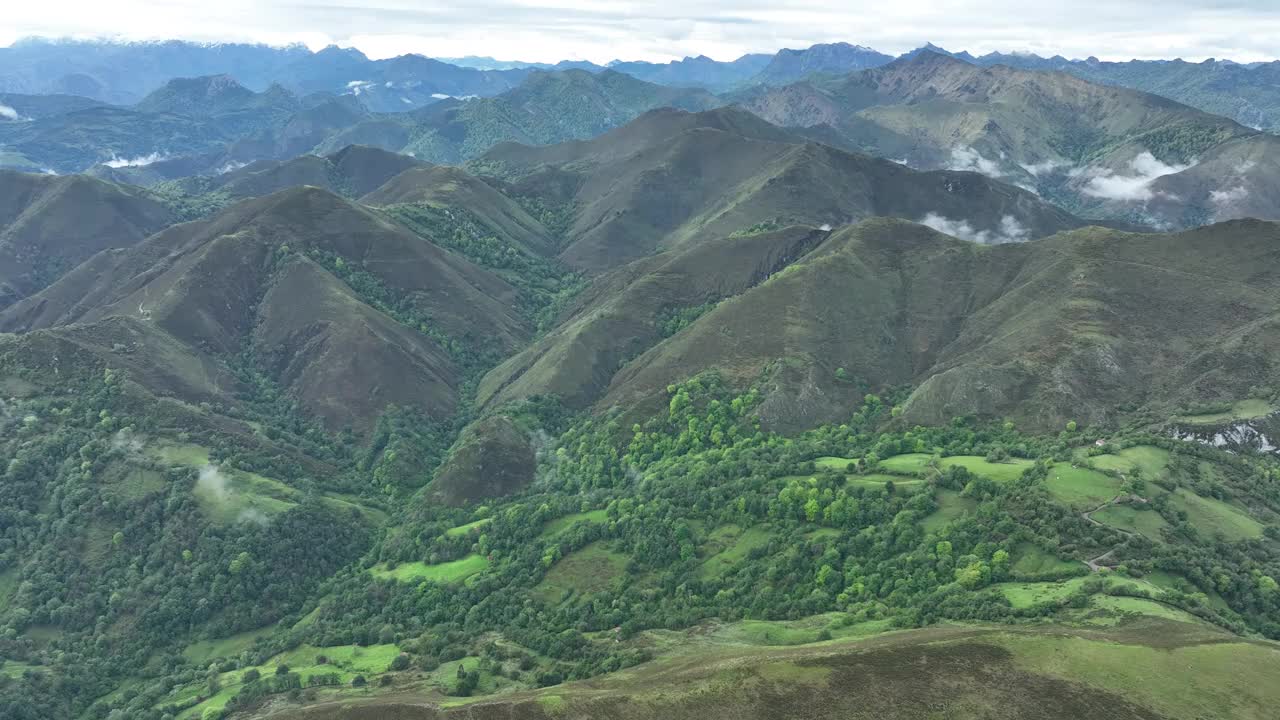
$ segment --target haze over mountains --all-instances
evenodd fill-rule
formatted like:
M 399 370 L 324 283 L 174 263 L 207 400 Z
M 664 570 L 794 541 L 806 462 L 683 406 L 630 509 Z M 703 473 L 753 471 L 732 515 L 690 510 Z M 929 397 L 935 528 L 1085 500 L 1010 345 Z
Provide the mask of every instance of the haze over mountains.
M 1270 131 L 1270 64 L 1107 63 L 919 49 L 897 58 L 844 42 L 718 61 L 527 64 L 483 57 L 370 59 L 350 48 L 25 41 L 0 51 L 0 717 L 20 719 L 482 718 L 929 717 L 1268 718 L 1280 694 L 1280 471 L 1272 426 L 1280 412 L 1280 138 Z

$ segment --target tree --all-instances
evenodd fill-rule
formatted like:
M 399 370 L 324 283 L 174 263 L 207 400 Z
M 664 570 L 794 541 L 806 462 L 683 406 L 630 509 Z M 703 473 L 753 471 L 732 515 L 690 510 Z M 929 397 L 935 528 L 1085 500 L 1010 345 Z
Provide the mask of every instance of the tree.
M 247 552 L 241 552 L 232 560 L 228 567 L 229 572 L 233 575 L 239 575 L 248 566 L 253 557 Z
M 368 684 L 364 675 L 358 674 L 352 679 L 351 685 L 357 688 L 364 687 Z
M 1076 421 L 1072 420 L 1067 423 L 1066 428 L 1067 431 L 1073 433 L 1077 431 L 1078 425 Z

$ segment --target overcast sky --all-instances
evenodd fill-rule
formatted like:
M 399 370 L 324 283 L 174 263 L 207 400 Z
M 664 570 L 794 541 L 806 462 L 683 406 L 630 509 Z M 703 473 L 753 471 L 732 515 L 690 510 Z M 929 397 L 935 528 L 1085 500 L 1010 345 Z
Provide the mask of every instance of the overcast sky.
M 1280 56 L 1280 0 L 879 0 L 872 2 L 797 0 L 552 0 L 87 0 L 10 0 L 0 12 L 0 46 L 26 35 L 150 39 L 173 38 L 207 41 L 303 42 L 315 49 L 331 43 L 357 47 L 375 59 L 411 52 L 440 57 L 474 54 L 529 61 L 639 59 L 661 61 L 702 53 L 723 61 L 743 54 L 838 41 L 863 44 L 894 55 L 930 41 L 954 51 L 1022 51 L 1108 59 L 1157 58 L 1269 60 Z

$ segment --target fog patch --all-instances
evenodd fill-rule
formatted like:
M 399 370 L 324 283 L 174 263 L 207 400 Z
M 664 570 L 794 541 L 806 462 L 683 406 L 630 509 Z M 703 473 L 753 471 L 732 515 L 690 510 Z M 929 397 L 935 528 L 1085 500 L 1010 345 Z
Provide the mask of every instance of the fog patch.
M 113 450 L 121 451 L 133 454 L 141 453 L 145 446 L 142 440 L 135 435 L 130 427 L 125 427 L 118 431 L 112 438 L 111 445 Z
M 1038 178 L 1045 175 L 1049 175 L 1057 171 L 1068 167 L 1070 163 L 1063 161 L 1050 159 L 1037 163 L 1020 163 L 1019 166 L 1029 174 Z
M 220 502 L 225 502 L 230 499 L 231 494 L 230 481 L 215 464 L 207 464 L 200 469 L 196 485 L 196 489 L 213 497 Z
M 1001 244 L 1023 242 L 1031 238 L 1029 232 L 1013 215 L 1003 215 L 998 230 L 978 230 L 967 220 L 953 220 L 932 211 L 921 218 L 920 223 L 937 231 L 957 238 L 981 244 Z
M 132 158 L 121 158 L 113 154 L 112 158 L 103 163 L 105 166 L 116 169 L 130 167 L 144 167 L 163 160 L 167 160 L 168 156 L 157 152 L 154 152 L 149 154 Z
M 362 80 L 354 80 L 348 82 L 346 86 L 352 95 L 359 96 L 366 90 L 373 87 L 376 84 L 372 81 Z
M 967 171 L 976 172 L 991 177 L 999 178 L 1005 174 L 1000 168 L 997 162 L 985 157 L 977 150 L 971 147 L 963 146 L 957 146 L 952 148 L 950 159 L 947 165 L 947 169 L 957 171 Z
M 1242 184 L 1228 189 L 1210 191 L 1209 199 L 1214 210 L 1212 218 L 1213 223 L 1221 220 L 1230 219 L 1235 216 L 1237 207 L 1246 200 L 1250 194 L 1249 188 Z
M 215 171 L 215 174 L 222 175 L 235 171 L 248 165 L 248 162 L 234 161 L 229 161 Z
M 1097 168 L 1087 171 L 1091 176 L 1082 189 L 1083 194 L 1103 199 L 1132 202 L 1148 201 L 1156 195 L 1150 186 L 1157 178 L 1182 172 L 1192 167 L 1194 163 L 1182 165 L 1172 165 L 1166 164 L 1154 157 L 1150 152 L 1144 151 L 1129 162 L 1131 173 L 1123 175 L 1106 168 Z
M 19 113 L 13 107 L 2 104 L 0 104 L 0 119 L 12 121 L 24 121 L 27 119 Z
M 238 513 L 236 521 L 242 523 L 252 523 L 263 526 L 269 524 L 269 519 L 267 515 L 261 511 L 254 508 L 245 508 Z

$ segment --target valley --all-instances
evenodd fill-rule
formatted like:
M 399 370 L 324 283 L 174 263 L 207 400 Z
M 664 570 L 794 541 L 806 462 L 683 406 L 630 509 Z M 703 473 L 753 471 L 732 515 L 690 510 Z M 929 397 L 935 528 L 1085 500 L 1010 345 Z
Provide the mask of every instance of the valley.
M 1280 182 L 1276 135 L 1241 122 L 1190 68 L 953 53 L 931 45 L 896 56 L 841 42 L 717 61 L 525 63 L 409 55 L 372 59 L 356 49 L 36 40 L 0 49 L 0 716 L 7 720 L 718 717 L 1270 718 L 1280 663 Z M 1165 71 L 1190 83 L 1164 96 Z

